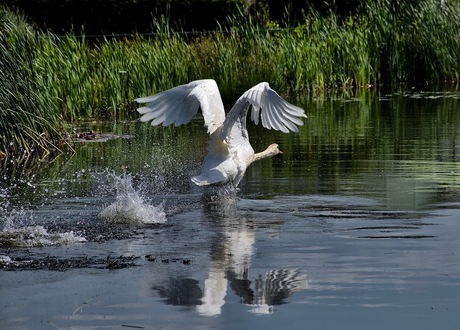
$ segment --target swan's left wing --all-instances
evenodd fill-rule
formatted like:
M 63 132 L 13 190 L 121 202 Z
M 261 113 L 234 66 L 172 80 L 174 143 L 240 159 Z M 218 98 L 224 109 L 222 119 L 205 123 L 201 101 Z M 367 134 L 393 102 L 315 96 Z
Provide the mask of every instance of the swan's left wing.
M 243 138 L 247 138 L 246 123 L 246 116 L 250 106 L 252 106 L 251 116 L 251 120 L 258 124 L 260 117 L 263 128 L 272 129 L 281 131 L 285 133 L 292 132 L 298 132 L 298 127 L 303 125 L 302 119 L 307 117 L 303 109 L 288 102 L 279 96 L 277 92 L 270 88 L 269 83 L 262 82 L 248 90 L 239 98 L 225 119 L 221 135 L 222 140 L 227 139 L 230 135 L 241 134 Z M 239 130 L 242 132 L 238 133 L 234 130 Z

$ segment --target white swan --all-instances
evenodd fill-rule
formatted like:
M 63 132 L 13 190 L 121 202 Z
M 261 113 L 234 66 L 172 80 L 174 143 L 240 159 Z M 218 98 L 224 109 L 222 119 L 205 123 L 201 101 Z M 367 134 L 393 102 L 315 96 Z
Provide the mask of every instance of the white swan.
M 151 96 L 134 99 L 139 103 L 146 103 L 146 105 L 137 109 L 142 116 L 140 121 L 147 122 L 151 121 L 152 126 L 161 124 L 165 126 L 173 124 L 177 126 L 188 123 L 201 107 L 205 125 L 210 135 L 210 140 L 208 144 L 208 153 L 203 162 L 201 174 L 192 178 L 193 182 L 200 186 L 207 186 L 211 185 L 220 186 L 230 184 L 231 188 L 236 188 L 244 175 L 247 168 L 254 161 L 282 153 L 278 148 L 278 144 L 272 144 L 263 152 L 255 153 L 249 141 L 246 125 L 246 117 L 248 110 L 252 105 L 251 118 L 257 125 L 260 117 L 263 127 L 282 131 L 286 133 L 299 131 L 297 127 L 303 125 L 301 118 L 306 117 L 304 110 L 285 101 L 264 81 L 246 91 L 238 100 L 226 117 L 222 100 L 216 82 L 211 79 L 194 81 Z

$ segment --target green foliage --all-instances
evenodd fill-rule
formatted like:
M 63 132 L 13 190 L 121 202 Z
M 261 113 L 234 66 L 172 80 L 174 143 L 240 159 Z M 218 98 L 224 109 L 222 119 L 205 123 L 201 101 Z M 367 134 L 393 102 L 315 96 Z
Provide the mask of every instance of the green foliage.
M 0 85 L 0 158 L 11 153 L 24 153 L 28 154 L 38 148 L 47 151 L 58 148 L 54 145 L 60 137 L 58 129 L 60 124 L 57 111 L 52 111 L 53 101 L 41 98 L 44 86 L 39 84 L 34 73 L 35 68 L 34 64 L 37 44 L 34 31 L 26 22 L 22 16 L 6 10 L 0 10 L 0 70 L 1 74 Z
M 174 83 L 187 80 L 187 66 L 191 63 L 189 47 L 179 36 L 164 34 L 153 40 L 146 40 L 141 35 L 126 41 L 107 40 L 98 45 L 90 47 L 84 38 L 80 39 L 73 35 L 59 39 L 50 35 L 40 39 L 39 46 L 42 51 L 38 53 L 34 65 L 37 81 L 47 92 L 47 96 L 42 96 L 44 100 L 50 99 L 54 100 L 54 105 L 65 119 L 72 122 L 86 119 L 101 118 L 121 119 L 127 117 L 126 112 L 134 107 L 132 100 L 140 95 L 161 89 L 173 87 Z

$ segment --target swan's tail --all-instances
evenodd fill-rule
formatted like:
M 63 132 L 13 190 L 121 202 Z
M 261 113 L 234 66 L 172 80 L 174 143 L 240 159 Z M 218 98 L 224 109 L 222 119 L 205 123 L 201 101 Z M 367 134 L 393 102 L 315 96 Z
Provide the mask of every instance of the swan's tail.
M 225 162 L 220 164 L 216 167 L 209 168 L 208 163 L 213 163 L 206 161 L 209 159 L 205 159 L 202 171 L 200 175 L 191 178 L 192 182 L 200 186 L 217 185 L 223 185 L 231 181 L 231 177 L 229 177 L 229 174 L 233 175 L 233 172 L 228 173 L 228 169 Z

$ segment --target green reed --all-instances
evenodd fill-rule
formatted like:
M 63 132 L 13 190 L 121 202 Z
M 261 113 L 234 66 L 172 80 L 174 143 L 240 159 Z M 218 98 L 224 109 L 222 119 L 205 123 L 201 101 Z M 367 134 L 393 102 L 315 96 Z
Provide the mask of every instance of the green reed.
M 40 95 L 44 92 L 43 87 L 35 79 L 34 55 L 36 45 L 35 33 L 31 26 L 27 24 L 23 17 L 12 12 L 0 10 L 0 71 L 1 75 L 0 84 L 0 158 L 10 154 L 29 154 L 38 148 L 46 152 L 58 149 L 57 143 L 61 138 L 59 130 L 61 123 L 57 112 L 53 111 L 52 100 L 42 100 Z
M 116 120 L 136 118 L 134 98 L 151 94 L 196 79 L 213 78 L 218 82 L 225 103 L 230 103 L 247 88 L 261 81 L 267 81 L 279 92 L 293 96 L 302 93 L 318 94 L 337 89 L 365 88 L 371 85 L 402 83 L 411 84 L 430 82 L 458 81 L 460 69 L 460 6 L 454 1 L 440 8 L 439 1 L 425 0 L 411 6 L 402 4 L 396 9 L 394 0 L 368 1 L 363 14 L 342 18 L 332 13 L 325 17 L 313 12 L 307 14 L 302 25 L 279 30 L 272 21 L 265 27 L 243 13 L 228 19 L 227 28 L 199 35 L 190 35 L 171 29 L 164 18 L 155 22 L 153 37 L 135 36 L 121 40 L 109 39 L 96 43 L 72 34 L 59 38 L 48 32 L 36 31 L 8 11 L 0 10 L 3 22 L 0 27 L 1 39 L 1 69 L 4 77 L 0 97 L 2 152 L 12 141 L 16 150 L 24 148 L 28 141 L 51 141 L 62 122 L 76 122 L 89 119 L 107 119 Z M 23 125 L 10 125 L 18 121 Z

